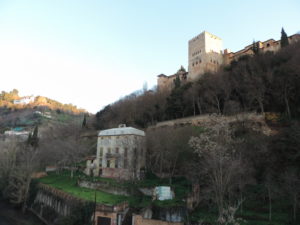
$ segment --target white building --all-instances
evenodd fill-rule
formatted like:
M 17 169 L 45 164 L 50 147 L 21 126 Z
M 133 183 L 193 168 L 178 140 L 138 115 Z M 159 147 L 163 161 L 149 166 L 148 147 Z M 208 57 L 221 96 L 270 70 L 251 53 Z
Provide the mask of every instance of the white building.
M 143 172 L 142 170 L 145 166 L 146 149 L 145 148 L 145 132 L 132 127 L 126 127 L 125 125 L 121 125 L 117 128 L 109 129 L 100 131 L 98 135 L 97 152 L 96 159 L 93 159 L 93 164 L 91 164 L 91 160 L 88 160 L 87 165 L 86 173 L 104 177 L 122 179 L 127 180 L 136 179 L 140 179 Z
M 15 104 L 28 104 L 34 101 L 34 96 L 26 96 L 21 98 L 17 100 L 15 100 L 12 102 Z

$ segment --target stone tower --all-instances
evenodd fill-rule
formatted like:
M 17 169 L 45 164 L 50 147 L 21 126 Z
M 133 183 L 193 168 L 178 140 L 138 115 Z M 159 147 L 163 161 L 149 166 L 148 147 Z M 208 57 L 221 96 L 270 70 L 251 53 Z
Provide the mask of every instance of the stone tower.
M 222 39 L 205 31 L 200 34 L 189 41 L 188 58 L 188 80 L 194 80 L 199 78 L 199 76 L 207 72 L 216 72 L 220 67 L 223 63 L 222 46 Z

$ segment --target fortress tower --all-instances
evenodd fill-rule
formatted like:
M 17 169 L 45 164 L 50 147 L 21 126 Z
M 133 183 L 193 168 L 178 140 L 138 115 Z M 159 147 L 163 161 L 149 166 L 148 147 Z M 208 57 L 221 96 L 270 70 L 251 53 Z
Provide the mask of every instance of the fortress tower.
M 207 72 L 216 72 L 220 67 L 223 63 L 222 46 L 222 39 L 205 31 L 200 34 L 189 41 L 188 46 L 189 44 L 188 53 L 188 80 L 193 80 L 197 79 L 201 75 Z

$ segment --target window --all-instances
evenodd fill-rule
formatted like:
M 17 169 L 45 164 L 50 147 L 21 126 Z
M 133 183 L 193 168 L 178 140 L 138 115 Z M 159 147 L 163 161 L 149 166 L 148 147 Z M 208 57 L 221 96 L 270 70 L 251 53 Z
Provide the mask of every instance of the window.
M 270 44 L 268 42 L 267 47 L 270 47 Z
M 114 149 L 117 151 L 115 153 L 119 154 L 117 153 L 119 153 L 119 148 Z
M 128 157 L 127 156 L 128 151 L 126 147 L 124 150 L 124 157 Z
M 111 154 L 111 148 L 108 148 L 107 152 L 110 154 Z
M 118 161 L 116 158 L 115 163 L 115 168 L 119 168 Z
M 107 160 L 107 166 L 106 164 L 107 168 L 110 168 L 110 163 L 111 165 L 110 160 Z
M 100 157 L 104 156 L 103 155 L 103 148 L 101 146 L 100 151 Z

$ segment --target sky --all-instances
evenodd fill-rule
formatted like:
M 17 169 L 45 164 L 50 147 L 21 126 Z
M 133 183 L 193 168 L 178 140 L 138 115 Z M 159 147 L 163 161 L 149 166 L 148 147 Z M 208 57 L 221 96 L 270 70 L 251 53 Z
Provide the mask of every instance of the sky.
M 280 39 L 280 31 L 283 26 L 288 36 L 300 31 L 300 0 L 275 1 L 251 0 L 216 0 L 212 1 L 200 0 L 67 0 L 0 0 L 0 90 L 9 91 L 15 88 L 19 90 L 20 95 L 39 95 L 48 97 L 64 103 L 71 103 L 90 112 L 95 113 L 105 106 L 137 90 L 142 89 L 146 82 L 149 89 L 156 85 L 157 75 L 163 73 L 167 75 L 174 74 L 182 64 L 187 69 L 188 53 L 188 41 L 205 30 L 223 39 L 223 47 L 236 51 L 251 43 L 255 40 L 263 41 L 271 38 Z

